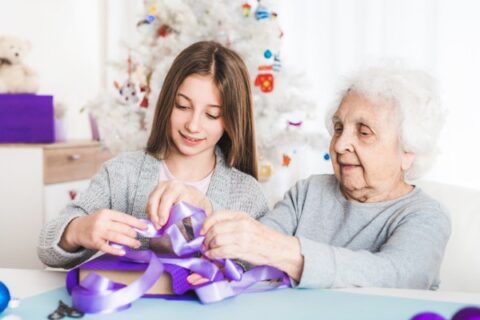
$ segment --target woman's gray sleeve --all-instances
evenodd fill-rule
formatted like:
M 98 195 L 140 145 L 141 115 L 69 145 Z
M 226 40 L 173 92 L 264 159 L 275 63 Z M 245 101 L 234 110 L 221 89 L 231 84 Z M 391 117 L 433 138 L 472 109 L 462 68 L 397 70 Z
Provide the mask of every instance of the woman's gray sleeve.
M 387 242 L 376 253 L 365 250 L 353 250 L 321 243 L 299 236 L 304 263 L 303 272 L 298 287 L 311 288 L 373 287 L 413 288 L 422 289 L 430 289 L 438 274 L 444 252 L 450 233 L 451 228 L 449 218 L 442 212 L 435 211 L 417 213 L 406 216 L 393 232 Z

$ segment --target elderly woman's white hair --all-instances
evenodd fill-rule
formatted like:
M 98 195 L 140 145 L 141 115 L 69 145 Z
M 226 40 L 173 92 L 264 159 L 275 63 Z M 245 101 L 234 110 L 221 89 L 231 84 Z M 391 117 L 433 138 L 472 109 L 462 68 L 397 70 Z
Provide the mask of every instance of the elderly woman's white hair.
M 415 179 L 421 177 L 430 168 L 438 153 L 438 137 L 443 126 L 445 118 L 445 109 L 441 106 L 433 78 L 424 72 L 397 66 L 381 66 L 367 68 L 359 71 L 347 80 L 340 93 L 340 98 L 329 111 L 326 118 L 327 128 L 332 135 L 332 117 L 344 96 L 351 90 L 358 92 L 368 99 L 373 105 L 382 106 L 393 105 L 398 115 L 400 142 L 404 151 L 415 153 L 415 158 L 411 167 L 406 173 L 406 179 Z

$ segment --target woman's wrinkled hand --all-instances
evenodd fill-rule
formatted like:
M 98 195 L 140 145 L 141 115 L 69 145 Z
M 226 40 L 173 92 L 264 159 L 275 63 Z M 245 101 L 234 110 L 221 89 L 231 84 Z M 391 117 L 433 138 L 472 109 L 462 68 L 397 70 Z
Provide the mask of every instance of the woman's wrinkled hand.
M 257 221 L 243 212 L 219 211 L 208 217 L 205 222 L 200 233 L 205 236 L 203 251 L 206 256 L 211 259 L 239 259 L 255 265 L 266 265 L 274 267 L 285 272 L 291 277 L 296 280 L 300 279 L 303 268 L 303 256 L 301 253 L 300 242 L 296 237 L 287 235 L 280 233 Z M 195 277 L 193 280 L 198 281 Z
M 91 214 L 73 219 L 66 228 L 58 245 L 67 251 L 72 252 L 82 248 L 97 250 L 114 255 L 123 255 L 126 253 L 121 249 L 109 244 L 115 243 L 127 246 L 133 248 L 139 248 L 141 244 L 136 238 L 137 233 L 134 228 L 142 230 L 147 228 L 146 224 L 142 221 L 128 214 L 108 209 L 101 209 Z
M 160 182 L 149 196 L 146 210 L 148 218 L 152 221 L 156 228 L 159 229 L 167 222 L 170 214 L 170 210 L 177 202 L 184 201 L 196 207 L 203 209 L 208 216 L 212 211 L 212 204 L 204 194 L 194 187 L 185 184 L 179 181 L 172 180 L 174 181 Z
M 219 211 L 207 218 L 200 233 L 205 235 L 204 247 L 206 256 L 211 259 L 219 259 L 223 258 L 240 259 L 256 265 L 263 265 L 271 262 L 271 252 L 272 246 L 276 247 L 272 241 L 277 238 L 277 233 L 249 216 L 243 212 L 224 211 Z

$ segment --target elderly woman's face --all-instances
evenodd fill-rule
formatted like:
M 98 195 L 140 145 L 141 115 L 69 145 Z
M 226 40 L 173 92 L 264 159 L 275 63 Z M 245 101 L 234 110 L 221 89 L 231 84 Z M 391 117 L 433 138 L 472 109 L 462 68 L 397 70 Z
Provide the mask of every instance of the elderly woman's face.
M 342 186 L 342 190 L 347 198 L 365 202 L 374 202 L 386 200 L 397 197 L 399 192 L 405 189 L 403 171 L 408 168 L 413 160 L 413 155 L 402 151 L 399 141 L 398 128 L 398 122 L 393 108 L 388 104 L 376 106 L 371 104 L 366 98 L 354 91 L 350 91 L 344 98 L 333 117 L 333 135 L 330 146 L 330 152 L 335 175 Z

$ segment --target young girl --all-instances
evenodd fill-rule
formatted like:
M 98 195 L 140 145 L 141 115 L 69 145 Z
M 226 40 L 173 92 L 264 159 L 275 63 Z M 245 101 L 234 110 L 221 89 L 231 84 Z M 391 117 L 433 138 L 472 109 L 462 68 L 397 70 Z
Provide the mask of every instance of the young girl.
M 245 64 L 236 53 L 214 42 L 198 42 L 183 50 L 174 61 L 165 79 L 157 104 L 151 133 L 145 151 L 124 153 L 106 163 L 100 171 L 92 180 L 88 189 L 63 210 L 62 214 L 45 225 L 41 232 L 38 250 L 40 260 L 48 266 L 69 268 L 83 262 L 99 250 L 109 254 L 120 255 L 124 254 L 120 249 L 110 246 L 109 241 L 137 248 L 148 246 L 146 239 L 138 239 L 134 228 L 142 229 L 147 228 L 140 219 L 149 217 L 159 229 L 166 221 L 171 205 L 181 199 L 203 208 L 209 213 L 213 210 L 225 208 L 247 212 L 253 217 L 258 217 L 268 210 L 267 203 L 257 181 L 256 152 L 250 80 Z

